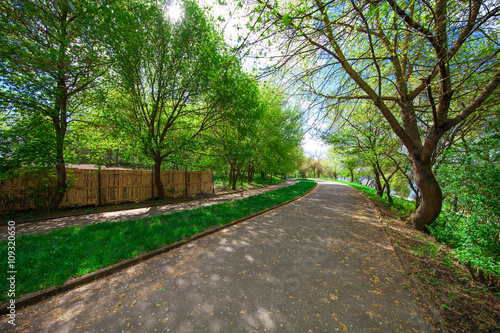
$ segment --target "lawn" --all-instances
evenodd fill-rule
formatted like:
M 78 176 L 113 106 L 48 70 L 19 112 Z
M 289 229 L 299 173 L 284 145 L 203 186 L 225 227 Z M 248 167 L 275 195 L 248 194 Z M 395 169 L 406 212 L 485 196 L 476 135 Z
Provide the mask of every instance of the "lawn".
M 99 223 L 83 227 L 72 227 L 53 231 L 45 234 L 23 235 L 16 237 L 15 245 L 16 285 L 16 298 L 50 287 L 64 284 L 70 278 L 80 276 L 151 251 L 194 235 L 213 226 L 220 226 L 289 201 L 307 192 L 315 186 L 316 182 L 306 180 L 288 187 L 254 196 L 211 206 L 159 216 L 135 220 L 109 223 Z M 7 267 L 7 240 L 0 243 L 1 267 Z M 3 283 L 0 287 L 0 301 L 4 302 L 8 300 L 8 283 Z M 3 282 L 8 278 L 6 268 L 0 271 L 0 278 Z

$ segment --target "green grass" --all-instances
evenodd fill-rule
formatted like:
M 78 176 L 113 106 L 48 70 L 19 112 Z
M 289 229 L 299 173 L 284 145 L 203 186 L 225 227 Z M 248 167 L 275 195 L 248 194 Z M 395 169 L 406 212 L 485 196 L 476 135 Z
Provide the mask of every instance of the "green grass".
M 72 277 L 80 276 L 151 251 L 191 236 L 212 226 L 223 225 L 293 199 L 312 189 L 317 183 L 313 181 L 303 181 L 288 187 L 247 198 L 201 208 L 138 220 L 95 224 L 83 227 L 72 227 L 53 231 L 45 234 L 21 235 L 16 238 L 16 298 L 40 290 L 53 286 L 61 285 Z M 7 281 L 7 241 L 0 242 L 1 263 L 0 280 Z M 1 283 L 0 288 L 0 301 L 7 301 L 8 283 Z
M 270 176 L 268 175 L 263 179 L 260 174 L 255 174 L 252 183 L 246 183 L 246 176 L 242 185 L 240 180 L 237 181 L 236 187 L 238 190 L 250 187 L 257 188 L 269 185 L 272 185 L 282 183 L 286 181 L 286 179 L 283 179 L 279 176 L 273 176 L 272 181 Z M 229 184 L 229 176 L 222 174 L 214 174 L 214 183 L 216 188 L 223 189 L 231 189 L 232 184 Z
M 397 214 L 400 219 L 404 219 L 412 214 L 415 208 L 415 203 L 412 201 L 400 198 L 396 196 L 392 196 L 393 202 L 391 203 L 388 202 L 387 196 L 384 192 L 383 198 L 376 195 L 376 190 L 367 186 L 361 184 L 343 181 L 328 179 L 334 181 L 346 184 L 362 192 L 370 198 L 380 201 L 384 203 L 389 206 L 394 213 Z

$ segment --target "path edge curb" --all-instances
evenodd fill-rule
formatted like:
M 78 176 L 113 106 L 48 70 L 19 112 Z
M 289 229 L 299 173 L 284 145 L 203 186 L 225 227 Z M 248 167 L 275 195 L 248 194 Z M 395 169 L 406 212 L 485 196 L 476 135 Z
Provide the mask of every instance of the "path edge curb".
M 15 310 L 20 308 L 35 304 L 45 299 L 94 281 L 106 277 L 122 270 L 138 264 L 154 257 L 171 251 L 182 246 L 245 221 L 290 204 L 303 198 L 313 193 L 319 187 L 318 182 L 314 187 L 305 193 L 291 200 L 278 205 L 239 219 L 220 226 L 211 227 L 199 233 L 180 241 L 162 247 L 158 249 L 115 264 L 98 270 L 80 277 L 72 279 L 57 287 L 52 287 L 26 295 L 20 298 L 15 300 Z M 0 304 L 0 315 L 10 314 L 10 309 L 6 308 L 10 305 L 10 302 L 5 302 Z
M 401 249 L 398 244 L 392 236 L 387 223 L 383 220 L 379 210 L 369 197 L 362 192 L 355 188 L 351 187 L 363 195 L 363 196 L 369 203 L 377 215 L 379 221 L 383 227 L 392 247 L 393 247 L 405 274 L 411 281 L 417 292 L 425 305 L 429 310 L 431 318 L 433 322 L 431 324 L 442 332 L 448 333 L 449 331 L 446 326 L 445 322 L 435 304 L 431 300 L 423 285 L 418 278 L 416 278 L 410 266 L 404 257 Z

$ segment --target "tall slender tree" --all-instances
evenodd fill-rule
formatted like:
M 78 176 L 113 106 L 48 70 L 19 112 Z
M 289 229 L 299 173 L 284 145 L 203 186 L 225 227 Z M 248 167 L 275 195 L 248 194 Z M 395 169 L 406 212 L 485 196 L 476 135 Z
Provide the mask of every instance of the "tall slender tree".
M 85 98 L 86 92 L 97 84 L 104 71 L 105 56 L 102 40 L 102 23 L 108 11 L 105 1 L 43 0 L 1 0 L 0 6 L 0 101 L 11 114 L 10 124 L 27 119 L 37 119 L 42 123 L 47 122 L 51 124 L 50 133 L 45 133 L 45 144 L 51 148 L 45 161 L 53 165 L 56 171 L 56 185 L 51 207 L 57 208 L 63 199 L 67 187 L 64 149 L 67 130 L 74 113 L 78 111 L 80 102 Z M 19 154 L 24 151 L 13 151 L 12 154 Z M 27 126 L 24 130 L 29 131 L 31 127 Z
M 165 159 L 185 149 L 191 149 L 195 138 L 218 122 L 225 114 L 234 96 L 229 88 L 237 79 L 240 68 L 236 59 L 228 53 L 226 48 L 212 21 L 194 1 L 187 0 L 182 2 L 182 14 L 177 20 L 168 14 L 170 7 L 140 4 L 135 6 L 133 10 L 119 18 L 116 23 L 121 34 L 117 36 L 113 49 L 115 67 L 120 95 L 116 96 L 114 106 L 116 123 L 119 128 L 135 138 L 147 157 L 153 160 L 155 172 L 154 182 L 160 198 L 164 198 L 166 194 L 161 181 L 160 172 Z

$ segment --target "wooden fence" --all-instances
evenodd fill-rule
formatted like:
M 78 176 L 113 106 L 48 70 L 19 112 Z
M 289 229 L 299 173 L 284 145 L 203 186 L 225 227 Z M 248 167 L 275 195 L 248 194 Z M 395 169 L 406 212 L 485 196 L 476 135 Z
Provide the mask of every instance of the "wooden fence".
M 157 197 L 158 193 L 153 181 L 153 170 L 105 170 L 67 168 L 67 178 L 70 186 L 66 193 L 60 207 L 72 207 L 79 206 L 115 204 L 127 202 L 135 202 L 148 200 Z M 54 176 L 47 173 L 26 173 L 21 176 L 7 181 L 0 185 L 1 212 L 40 208 L 49 204 L 50 197 L 53 192 Z M 213 194 L 212 172 L 208 171 L 161 171 L 161 178 L 167 197 L 174 197 L 189 196 L 199 194 Z

